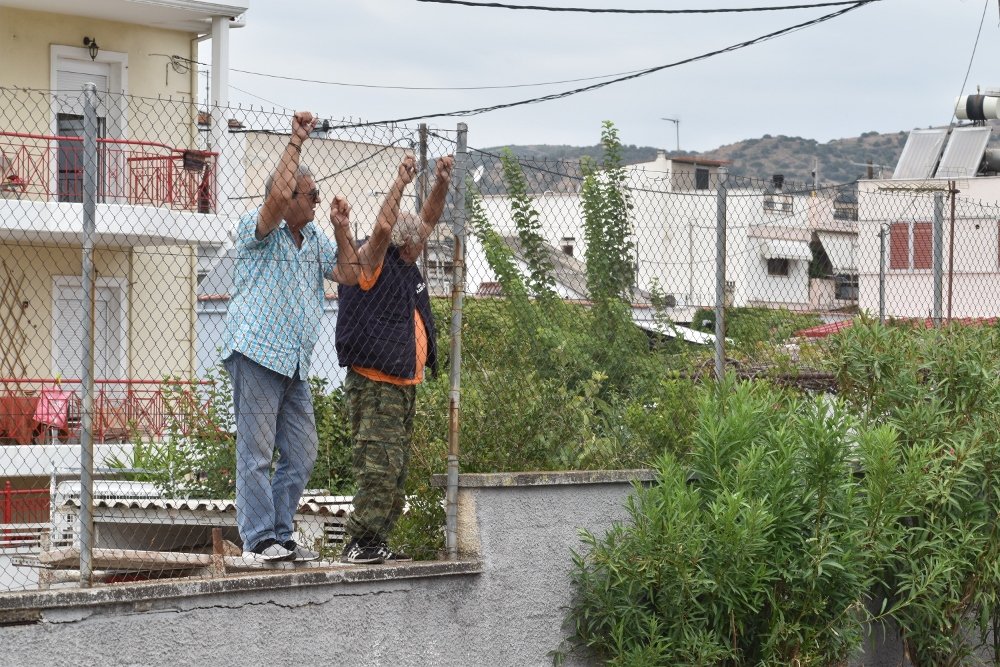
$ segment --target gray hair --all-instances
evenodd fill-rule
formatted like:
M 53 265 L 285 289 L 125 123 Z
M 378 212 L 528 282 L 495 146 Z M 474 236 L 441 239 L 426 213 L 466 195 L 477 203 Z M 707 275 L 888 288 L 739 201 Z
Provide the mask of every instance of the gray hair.
M 296 183 L 300 178 L 307 177 L 313 177 L 313 173 L 308 165 L 300 163 L 297 167 L 294 177 Z M 275 174 L 273 173 L 266 178 L 264 189 L 264 198 L 266 200 L 270 193 L 274 182 Z
M 391 242 L 393 246 L 402 247 L 408 244 L 418 245 L 422 242 L 421 233 L 422 222 L 416 214 L 410 213 L 400 213 L 393 229 Z

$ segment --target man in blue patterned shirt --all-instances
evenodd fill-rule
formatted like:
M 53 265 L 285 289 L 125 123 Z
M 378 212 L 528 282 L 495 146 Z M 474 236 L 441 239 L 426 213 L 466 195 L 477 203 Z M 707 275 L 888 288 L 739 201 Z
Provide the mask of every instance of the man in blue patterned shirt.
M 336 196 L 330 210 L 336 245 L 312 223 L 320 195 L 310 168 L 300 162 L 301 150 L 317 120 L 310 112 L 295 112 L 292 121 L 292 134 L 272 175 L 266 180 L 264 205 L 239 221 L 233 279 L 222 358 L 232 381 L 237 434 L 237 468 L 236 491 L 237 520 L 246 561 L 255 563 L 280 560 L 313 561 L 319 554 L 293 540 L 293 517 L 317 456 L 318 440 L 308 377 L 311 353 L 316 342 L 325 298 L 324 278 L 348 285 L 357 284 L 357 267 L 360 260 L 350 230 L 350 208 L 344 197 Z M 273 475 L 271 469 L 275 449 L 279 453 Z

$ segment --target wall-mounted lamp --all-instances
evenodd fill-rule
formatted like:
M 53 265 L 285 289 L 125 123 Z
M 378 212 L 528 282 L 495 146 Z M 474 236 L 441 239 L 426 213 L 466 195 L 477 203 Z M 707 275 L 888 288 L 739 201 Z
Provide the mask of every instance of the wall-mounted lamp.
M 83 40 L 83 44 L 88 48 L 89 54 L 92 60 L 96 60 L 96 58 L 99 52 L 99 46 L 95 39 L 85 36 Z

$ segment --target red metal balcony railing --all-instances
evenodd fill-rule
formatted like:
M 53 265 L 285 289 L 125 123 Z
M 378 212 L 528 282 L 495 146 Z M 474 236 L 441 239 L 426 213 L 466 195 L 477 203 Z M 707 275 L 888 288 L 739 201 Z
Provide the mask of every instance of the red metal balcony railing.
M 42 533 L 50 524 L 50 489 L 13 489 L 10 481 L 6 480 L 0 490 L 0 550 L 37 547 Z
M 207 213 L 215 211 L 216 152 L 175 148 L 161 143 L 115 139 L 98 139 L 98 202 L 150 206 Z M 0 131 L 0 197 L 14 197 L 45 201 L 82 202 L 83 160 L 83 138 Z
M 93 433 L 95 442 L 124 442 L 134 435 L 157 438 L 164 435 L 171 422 L 182 425 L 195 414 L 203 414 L 209 405 L 201 390 L 212 383 L 205 381 L 179 381 L 102 379 L 95 382 Z M 79 442 L 80 434 L 81 396 L 79 380 L 26 378 L 0 378 L 0 445 L 58 442 Z

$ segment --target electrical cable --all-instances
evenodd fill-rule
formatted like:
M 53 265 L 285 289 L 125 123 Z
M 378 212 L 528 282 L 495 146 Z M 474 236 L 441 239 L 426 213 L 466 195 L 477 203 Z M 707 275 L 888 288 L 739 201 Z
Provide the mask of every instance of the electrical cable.
M 809 27 L 837 18 L 857 9 L 882 0 L 859 0 L 850 6 L 808 21 L 797 24 L 748 40 L 706 53 L 670 63 L 649 68 L 607 81 L 571 90 L 509 103 L 449 112 L 424 114 L 388 120 L 375 121 L 339 126 L 331 129 L 343 129 L 376 125 L 395 124 L 435 117 L 454 116 L 459 117 L 472 116 L 508 108 L 556 100 L 605 87 L 617 83 L 642 77 L 667 69 L 708 59 L 715 56 L 736 51 Z
M 676 9 L 645 9 L 558 7 L 531 5 L 516 5 L 494 2 L 475 2 L 468 0 L 416 0 L 420 2 L 481 8 L 495 8 L 515 10 L 525 10 L 555 12 L 590 13 L 603 14 L 642 14 L 681 15 L 735 13 L 750 13 L 774 11 L 811 9 L 854 4 L 855 0 L 845 0 L 841 1 L 779 6 L 763 6 L 743 8 Z
M 959 93 L 959 98 L 963 94 L 973 63 L 978 46 L 986 14 L 990 0 L 985 0 L 983 14 L 981 18 L 974 45 L 970 58 L 966 73 Z M 952 124 L 956 116 L 956 109 L 953 108 L 949 124 Z
M 230 68 L 231 72 L 282 80 L 323 85 L 390 90 L 435 91 L 460 91 L 510 89 L 537 87 L 596 80 L 620 76 L 635 73 L 643 70 L 631 70 L 607 74 L 558 80 L 520 84 L 507 84 L 476 86 L 417 86 L 370 84 L 330 81 L 288 76 L 235 68 Z M 178 55 L 168 56 L 164 54 L 149 54 L 188 62 L 208 68 L 212 65 L 182 57 Z

